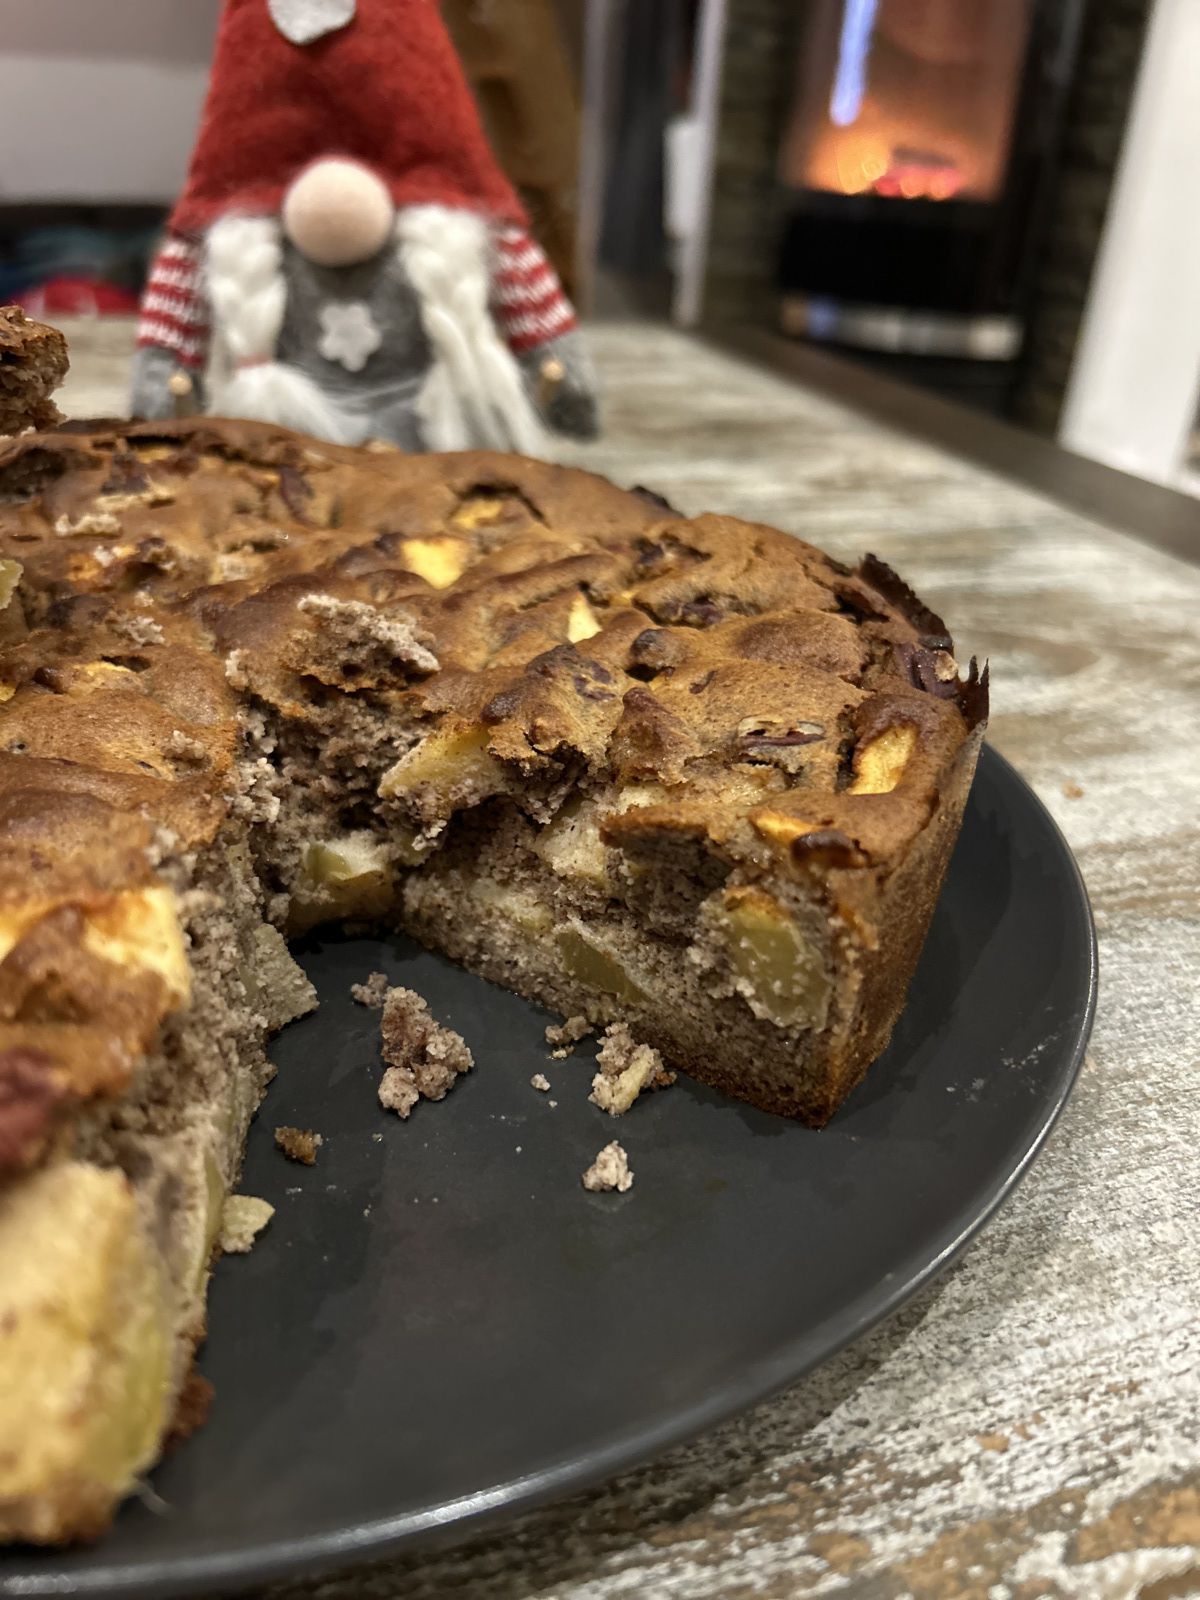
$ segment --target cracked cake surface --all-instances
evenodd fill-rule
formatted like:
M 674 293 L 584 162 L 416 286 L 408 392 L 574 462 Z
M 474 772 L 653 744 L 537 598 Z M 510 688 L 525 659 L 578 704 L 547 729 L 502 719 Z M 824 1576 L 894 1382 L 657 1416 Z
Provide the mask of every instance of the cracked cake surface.
M 800 540 L 725 516 L 680 517 L 655 497 L 557 466 L 497 455 L 417 456 L 323 445 L 269 426 L 198 419 L 167 424 L 73 425 L 0 444 L 0 1285 L 21 1248 L 14 1207 L 94 1214 L 99 1264 L 87 1309 L 93 1382 L 105 1395 L 106 1330 L 119 1326 L 140 1409 L 115 1457 L 54 1412 L 58 1453 L 0 1452 L 0 1535 L 58 1539 L 94 1532 L 156 1453 L 203 1329 L 203 1287 L 249 1120 L 269 1077 L 267 1035 L 315 1003 L 286 938 L 328 921 L 396 928 L 590 1028 L 624 1024 L 655 1058 L 767 1109 L 821 1124 L 881 1052 L 899 1013 L 961 817 L 986 717 L 986 675 L 958 669 L 947 629 L 880 560 L 845 567 Z M 41 1301 L 32 1293 L 0 1334 L 0 1378 L 38 1335 Z M 134 1326 L 123 1309 L 133 1293 L 150 1309 Z

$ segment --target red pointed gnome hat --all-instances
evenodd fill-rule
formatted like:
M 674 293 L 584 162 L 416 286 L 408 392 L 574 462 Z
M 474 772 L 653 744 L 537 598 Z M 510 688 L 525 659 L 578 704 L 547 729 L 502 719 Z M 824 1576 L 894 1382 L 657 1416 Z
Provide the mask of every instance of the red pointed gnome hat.
M 292 179 L 313 160 L 330 155 L 350 156 L 371 167 L 389 186 L 396 206 L 435 203 L 479 211 L 500 221 L 527 226 L 523 208 L 487 143 L 470 89 L 435 0 L 358 0 L 352 20 L 310 44 L 291 44 L 273 21 L 267 0 L 225 0 L 207 97 L 185 187 L 170 220 L 174 232 L 198 234 L 228 213 L 275 214 Z

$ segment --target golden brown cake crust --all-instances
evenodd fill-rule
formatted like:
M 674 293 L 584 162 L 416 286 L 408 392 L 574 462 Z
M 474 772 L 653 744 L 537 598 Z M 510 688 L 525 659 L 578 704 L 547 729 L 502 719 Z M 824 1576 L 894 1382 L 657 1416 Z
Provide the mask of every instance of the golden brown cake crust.
M 402 720 L 408 728 L 474 739 L 488 767 L 474 800 L 507 791 L 550 816 L 567 786 L 584 781 L 645 788 L 650 802 L 606 817 L 605 841 L 630 855 L 693 842 L 723 859 L 801 882 L 819 874 L 849 925 L 892 874 L 911 877 L 910 911 L 863 962 L 883 1038 L 907 983 L 940 879 L 939 807 L 955 831 L 986 710 L 986 675 L 959 676 L 946 626 L 874 557 L 848 569 L 799 539 L 725 516 L 680 517 L 644 491 L 625 492 L 587 473 L 488 452 L 435 457 L 340 449 L 264 425 L 193 419 L 24 435 L 0 443 L 0 562 L 21 568 L 14 598 L 0 613 L 0 914 L 13 930 L 0 963 L 0 1163 L 15 1169 L 38 1159 L 72 1106 L 124 1092 L 137 1059 L 178 997 L 154 972 L 117 966 L 87 929 L 154 879 L 157 841 L 202 846 L 250 799 L 238 788 L 239 705 L 314 726 L 331 704 Z M 393 795 L 398 817 L 433 836 L 466 798 L 411 783 Z M 832 1106 L 850 1084 L 831 1082 Z

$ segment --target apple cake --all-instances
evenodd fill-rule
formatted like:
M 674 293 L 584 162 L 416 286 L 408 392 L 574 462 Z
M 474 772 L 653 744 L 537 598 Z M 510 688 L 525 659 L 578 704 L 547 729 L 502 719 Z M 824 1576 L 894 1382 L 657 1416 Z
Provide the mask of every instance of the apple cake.
M 204 1327 L 205 1286 L 250 1119 L 269 1079 L 266 1039 L 315 1003 L 286 940 L 321 923 L 351 920 L 401 929 L 489 979 L 597 1027 L 622 1022 L 666 1064 L 768 1111 L 823 1124 L 883 1049 L 902 1005 L 958 829 L 986 719 L 986 675 L 958 669 L 945 627 L 883 562 L 869 556 L 850 569 L 796 538 L 720 515 L 682 518 L 656 495 L 541 462 L 489 454 L 424 456 L 326 446 L 269 426 L 202 419 L 162 424 L 97 423 L 23 434 L 0 445 L 0 1537 L 54 1541 L 94 1535 L 158 1452 Z

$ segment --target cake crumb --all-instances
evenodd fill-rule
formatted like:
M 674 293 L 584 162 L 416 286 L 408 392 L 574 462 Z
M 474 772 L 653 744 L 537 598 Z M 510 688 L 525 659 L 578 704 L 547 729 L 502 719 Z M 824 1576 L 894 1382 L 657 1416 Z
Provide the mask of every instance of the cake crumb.
M 614 1023 L 606 1029 L 597 1058 L 598 1071 L 592 1081 L 590 1101 L 613 1117 L 627 1112 L 644 1090 L 666 1087 L 675 1081 L 675 1073 L 666 1068 L 658 1051 L 649 1046 L 636 1042 L 626 1024 Z
M 402 1120 L 406 1120 L 412 1109 L 420 1098 L 420 1093 L 411 1077 L 402 1068 L 388 1067 L 379 1084 L 378 1099 L 384 1109 L 396 1112 Z
M 56 519 L 54 526 L 55 533 L 60 537 L 89 536 L 116 536 L 121 530 L 120 520 L 110 512 L 87 511 L 73 521 L 66 513 Z
M 1067 780 L 1062 785 L 1062 792 L 1065 797 L 1072 799 L 1078 799 L 1083 797 L 1085 792 L 1082 786 L 1072 780 Z
M 171 734 L 165 747 L 165 752 L 168 756 L 185 764 L 199 766 L 205 765 L 209 757 L 203 742 L 175 728 Z
M 551 1086 L 547 1077 L 542 1072 L 537 1072 L 530 1079 L 531 1086 L 536 1090 L 543 1092 L 548 1092 Z
M 109 625 L 112 631 L 136 646 L 159 645 L 165 643 L 165 636 L 161 625 L 149 618 L 139 617 L 123 613 L 111 619 Z M 119 531 L 119 524 L 113 531 Z
M 458 1077 L 473 1067 L 473 1055 L 459 1034 L 435 1021 L 424 999 L 412 990 L 394 986 L 386 991 L 380 1026 L 383 1058 L 386 1068 L 378 1090 L 380 1105 L 406 1119 L 419 1099 L 442 1100 Z
M 247 653 L 244 649 L 234 649 L 225 657 L 223 665 L 226 678 L 232 688 L 239 691 L 248 690 L 249 684 L 246 667 Z
M 388 980 L 385 974 L 380 972 L 372 972 L 364 983 L 357 983 L 351 986 L 351 997 L 361 1005 L 372 1008 L 382 1008 L 388 989 Z
M 594 1031 L 593 1025 L 582 1015 L 575 1015 L 568 1018 L 561 1024 L 549 1024 L 545 1030 L 546 1043 L 552 1046 L 552 1054 L 555 1059 L 564 1059 L 571 1054 L 574 1044 Z
M 245 1195 L 229 1195 L 224 1203 L 218 1242 L 223 1253 L 248 1253 L 258 1235 L 274 1215 L 275 1208 L 263 1199 Z
M 290 1126 L 280 1126 L 274 1130 L 274 1141 L 276 1145 L 288 1159 L 309 1166 L 315 1165 L 317 1153 L 323 1142 L 323 1136 L 310 1130 L 305 1130 Z
M 613 1191 L 626 1192 L 632 1187 L 634 1175 L 629 1167 L 626 1153 L 620 1144 L 614 1141 L 602 1148 L 592 1165 L 582 1174 L 583 1187 L 591 1192 Z

